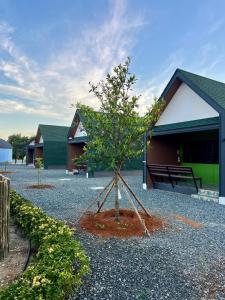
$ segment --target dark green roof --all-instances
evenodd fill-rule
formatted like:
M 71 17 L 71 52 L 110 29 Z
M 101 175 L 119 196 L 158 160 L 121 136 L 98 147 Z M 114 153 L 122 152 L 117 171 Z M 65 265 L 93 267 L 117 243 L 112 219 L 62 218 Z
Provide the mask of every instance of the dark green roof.
M 69 127 L 64 126 L 46 125 L 40 124 L 39 127 L 41 134 L 42 137 L 44 142 L 49 141 L 54 141 L 63 142 L 67 141 L 67 136 L 69 129 Z
M 221 82 L 211 79 L 195 74 L 179 69 L 177 69 L 177 72 L 181 74 L 186 78 L 191 81 L 194 85 L 204 93 L 206 94 L 221 107 L 225 110 L 225 83 Z
M 199 127 L 201 127 L 201 129 L 204 129 L 204 127 L 215 126 L 216 128 L 219 124 L 219 117 L 212 117 L 214 118 L 209 118 L 196 120 L 184 122 L 175 123 L 164 125 L 155 126 L 153 130 L 153 135 L 164 134 L 168 133 L 172 131 L 177 131 L 189 129 Z
M 12 147 L 10 143 L 2 139 L 0 139 L 0 148 L 3 149 L 12 149 Z

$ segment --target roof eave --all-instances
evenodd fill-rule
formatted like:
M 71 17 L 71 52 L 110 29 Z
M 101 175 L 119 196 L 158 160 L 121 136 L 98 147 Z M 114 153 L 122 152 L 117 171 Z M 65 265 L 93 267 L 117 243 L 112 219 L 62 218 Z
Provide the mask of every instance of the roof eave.
M 219 124 L 214 124 L 210 125 L 198 126 L 186 128 L 182 128 L 167 130 L 156 132 L 155 133 L 153 129 L 152 136 L 158 136 L 169 135 L 181 133 L 198 132 L 200 131 L 213 130 L 219 129 Z

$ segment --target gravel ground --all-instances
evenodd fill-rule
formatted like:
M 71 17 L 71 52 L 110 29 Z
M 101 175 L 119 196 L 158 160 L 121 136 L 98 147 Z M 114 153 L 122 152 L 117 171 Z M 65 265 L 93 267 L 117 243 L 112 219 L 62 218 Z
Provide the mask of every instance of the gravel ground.
M 165 299 L 178 300 L 219 299 L 225 299 L 225 207 L 218 204 L 194 200 L 190 196 L 156 190 L 144 191 L 141 187 L 141 177 L 126 177 L 126 179 L 151 212 L 167 217 L 172 227 L 164 232 L 157 232 L 149 238 L 134 238 L 125 240 L 112 238 L 108 239 L 98 238 L 82 232 L 76 232 L 75 237 L 80 239 L 87 253 L 91 260 L 92 274 L 86 278 L 83 286 L 72 299 L 86 300 L 127 299 L 150 299 L 154 300 Z M 12 187 L 39 206 L 52 216 L 71 222 L 75 221 L 89 204 L 91 198 L 99 192 L 91 188 L 103 186 L 109 181 L 109 178 L 93 178 L 87 179 L 80 176 L 67 176 L 63 170 L 42 170 L 43 183 L 56 185 L 53 190 L 27 190 L 27 185 L 35 183 L 36 177 L 35 170 L 20 166 L 22 167 L 13 167 L 16 173 L 8 175 L 12 178 Z M 173 214 L 178 214 L 205 225 L 199 229 L 195 229 L 174 219 Z M 122 205 L 127 206 L 125 199 L 122 194 Z

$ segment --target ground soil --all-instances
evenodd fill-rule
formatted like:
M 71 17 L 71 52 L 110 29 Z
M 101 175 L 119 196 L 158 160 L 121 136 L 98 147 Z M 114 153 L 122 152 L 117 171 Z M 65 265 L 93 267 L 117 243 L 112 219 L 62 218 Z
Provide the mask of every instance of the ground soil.
M 0 174 L 4 175 L 5 174 L 12 174 L 16 172 L 6 171 L 1 171 L 0 169 Z
M 34 185 L 27 186 L 27 188 L 32 189 L 51 189 L 55 187 L 54 185 L 46 184 L 39 184 L 41 185 L 36 184 Z
M 21 236 L 21 234 L 16 227 L 17 226 L 11 225 L 10 228 L 10 250 L 9 255 L 5 259 L 0 261 L 0 288 L 10 283 L 15 280 L 17 276 L 23 272 L 23 270 L 28 254 L 28 250 L 29 246 L 28 241 Z
M 187 218 L 187 217 L 180 215 L 174 215 L 175 219 L 182 222 L 187 225 L 193 227 L 191 228 L 195 228 L 198 229 L 203 227 L 203 224 L 199 223 Z
M 118 237 L 123 238 L 135 236 L 144 236 L 144 231 L 142 226 L 135 212 L 131 210 L 125 209 L 120 209 L 120 221 L 118 222 L 115 221 L 115 210 L 111 209 L 98 213 L 88 212 L 82 216 L 79 224 L 82 229 L 87 231 L 92 234 L 104 237 Z M 142 212 L 139 212 L 142 218 L 145 222 L 145 224 L 150 234 L 152 234 L 157 230 L 164 230 L 167 224 L 165 220 L 158 216 L 154 215 L 149 216 Z

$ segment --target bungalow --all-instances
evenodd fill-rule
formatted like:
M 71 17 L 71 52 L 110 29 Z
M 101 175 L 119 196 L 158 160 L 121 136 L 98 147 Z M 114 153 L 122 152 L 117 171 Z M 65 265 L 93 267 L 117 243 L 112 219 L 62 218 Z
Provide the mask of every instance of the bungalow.
M 67 170 L 68 173 L 72 173 L 75 168 L 73 161 L 74 158 L 80 156 L 84 153 L 84 149 L 83 149 L 86 144 L 87 140 L 87 134 L 83 126 L 83 121 L 82 116 L 79 109 L 77 109 L 74 116 L 71 126 L 69 129 L 67 138 L 68 140 L 68 146 L 67 144 L 68 149 Z
M 40 124 L 38 127 L 37 133 L 34 140 L 30 142 L 30 143 L 27 147 L 27 164 L 31 164 L 34 163 L 35 158 L 39 157 L 43 158 L 44 169 L 53 168 L 65 168 L 67 163 L 67 136 L 69 128 L 65 126 L 45 125 Z
M 74 116 L 71 126 L 68 133 L 68 151 L 67 172 L 72 174 L 77 167 L 73 165 L 73 158 L 78 157 L 84 153 L 84 147 L 86 144 L 88 140 L 88 138 L 87 134 L 83 125 L 84 121 L 84 117 L 81 114 L 80 110 L 78 109 L 77 109 Z M 134 159 L 126 163 L 126 164 L 123 171 L 124 174 L 132 174 L 136 175 L 137 174 L 141 174 L 142 164 L 142 158 L 137 158 L 139 159 Z M 106 175 L 104 166 L 95 170 L 95 174 L 99 176 L 104 175 Z
M 12 162 L 12 148 L 11 144 L 10 144 L 6 141 L 0 138 L 0 163 L 11 162 Z
M 151 141 L 145 154 L 143 176 L 144 187 L 150 187 L 155 185 L 154 179 L 148 170 L 148 165 L 172 165 L 192 167 L 195 176 L 202 178 L 203 185 L 208 186 L 217 185 L 219 190 L 219 203 L 225 204 L 225 84 L 205 77 L 201 76 L 179 69 L 177 69 L 164 90 L 161 96 L 166 101 L 166 106 L 160 118 L 153 129 Z
M 25 148 L 26 150 L 26 165 L 32 165 L 34 164 L 35 156 L 34 158 L 35 146 L 35 138 L 33 138 L 33 140 L 32 138 L 28 144 L 27 144 Z

